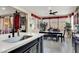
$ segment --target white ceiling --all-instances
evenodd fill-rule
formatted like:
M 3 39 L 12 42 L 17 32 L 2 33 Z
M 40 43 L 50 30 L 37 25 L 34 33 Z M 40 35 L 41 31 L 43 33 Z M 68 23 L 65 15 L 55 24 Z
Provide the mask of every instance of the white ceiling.
M 44 16 L 49 16 L 49 8 L 51 7 L 47 6 L 16 6 L 23 10 L 31 12 L 37 14 L 35 15 Z M 52 11 L 57 11 L 59 12 L 55 15 L 64 15 L 74 12 L 76 8 L 75 6 L 51 6 Z M 0 6 L 0 15 L 10 14 L 15 12 L 16 10 L 16 9 L 10 6 Z M 3 7 L 7 8 L 4 10 L 2 10 Z
M 53 9 L 51 10 L 53 11 L 57 11 L 59 12 L 55 15 L 66 15 L 71 13 L 75 11 L 76 7 L 77 6 L 50 6 L 52 7 L 48 6 L 16 6 L 27 11 L 29 11 L 38 15 L 43 16 L 49 16 L 49 11 L 50 9 L 49 8 Z
M 16 9 L 9 6 L 0 6 L 0 15 L 5 15 L 14 13 L 16 10 Z M 5 8 L 5 9 L 4 10 L 4 8 Z

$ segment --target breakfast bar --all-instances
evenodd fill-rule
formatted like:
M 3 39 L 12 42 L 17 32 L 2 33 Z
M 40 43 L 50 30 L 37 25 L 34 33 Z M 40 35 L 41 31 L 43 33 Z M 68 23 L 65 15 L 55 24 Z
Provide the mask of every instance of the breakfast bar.
M 43 40 L 42 39 L 43 39 L 43 36 L 44 34 L 35 34 L 35 33 L 20 33 L 20 37 L 19 38 L 22 38 L 23 36 L 26 35 L 28 36 L 31 35 L 33 37 L 27 38 L 28 39 L 22 40 L 20 41 L 19 39 L 18 41 L 14 41 L 15 39 L 13 40 L 13 39 L 7 39 L 8 38 L 8 35 L 10 35 L 10 34 L 5 34 L 5 35 L 0 36 L 0 39 L 2 39 L 0 40 L 0 52 L 2 52 L 2 53 L 32 53 L 30 51 L 33 46 L 36 45 L 36 48 L 35 49 L 36 49 L 36 53 L 42 53 L 43 52 Z M 16 36 L 18 36 L 16 35 Z M 15 33 L 16 34 L 16 33 Z M 17 37 L 16 37 L 17 38 Z M 14 41 L 14 42 L 13 41 Z

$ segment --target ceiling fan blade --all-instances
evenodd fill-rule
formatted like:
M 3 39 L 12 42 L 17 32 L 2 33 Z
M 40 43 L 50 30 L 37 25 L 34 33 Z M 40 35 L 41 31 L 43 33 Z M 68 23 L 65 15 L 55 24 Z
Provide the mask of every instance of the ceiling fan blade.
M 50 13 L 48 14 L 52 14 L 54 13 Z
M 56 12 L 52 12 L 54 13 L 58 13 L 58 11 L 54 11 Z
M 52 10 L 50 10 L 49 14 L 56 15 L 54 14 L 58 13 L 58 11 L 52 12 Z

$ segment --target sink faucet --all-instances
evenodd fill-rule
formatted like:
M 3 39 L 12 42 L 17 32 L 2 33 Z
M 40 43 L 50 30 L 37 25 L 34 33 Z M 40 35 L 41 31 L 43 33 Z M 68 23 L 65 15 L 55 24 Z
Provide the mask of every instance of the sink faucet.
M 14 13 L 13 27 L 12 30 L 12 37 L 16 36 L 15 35 L 15 31 L 16 31 L 18 36 L 19 36 L 19 23 L 20 19 L 19 21 L 20 15 L 17 11 Z
M 12 37 L 15 37 L 15 32 L 13 27 L 12 32 Z M 19 28 L 17 31 L 17 36 L 21 35 L 19 33 Z
M 17 32 L 17 36 L 19 36 L 20 35 L 19 30 L 18 28 Z
M 13 32 L 15 32 L 13 27 L 12 32 L 12 37 L 16 36 L 15 35 L 15 33 Z

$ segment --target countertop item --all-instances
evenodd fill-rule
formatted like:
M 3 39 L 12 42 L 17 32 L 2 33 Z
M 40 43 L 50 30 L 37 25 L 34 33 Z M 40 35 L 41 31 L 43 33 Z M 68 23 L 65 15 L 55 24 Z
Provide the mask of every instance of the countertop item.
M 79 37 L 79 34 L 75 34 L 76 37 Z
M 23 45 L 28 43 L 44 35 L 45 34 L 35 33 L 20 33 L 20 37 L 19 38 L 21 38 L 25 35 L 29 35 L 33 36 L 24 40 L 12 43 L 10 42 L 8 42 L 4 41 L 8 39 L 8 35 L 11 35 L 11 33 L 9 34 L 1 34 L 0 37 L 0 53 L 7 53 L 13 50 L 19 48 L 17 47 L 23 46 Z M 17 38 L 16 36 L 18 35 L 15 33 L 15 37 Z

